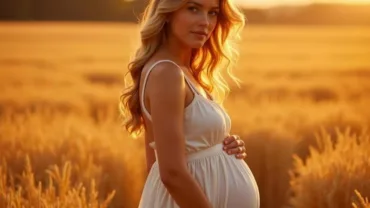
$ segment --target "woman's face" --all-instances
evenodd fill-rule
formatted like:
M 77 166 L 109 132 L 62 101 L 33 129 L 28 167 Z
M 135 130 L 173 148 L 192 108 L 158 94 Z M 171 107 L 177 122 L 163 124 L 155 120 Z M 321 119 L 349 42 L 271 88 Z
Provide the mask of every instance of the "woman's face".
M 183 44 L 191 48 L 199 48 L 203 46 L 205 42 L 209 39 L 217 23 L 219 11 L 219 0 L 187 0 L 187 3 L 182 8 L 172 14 L 170 21 L 170 34 L 178 40 Z

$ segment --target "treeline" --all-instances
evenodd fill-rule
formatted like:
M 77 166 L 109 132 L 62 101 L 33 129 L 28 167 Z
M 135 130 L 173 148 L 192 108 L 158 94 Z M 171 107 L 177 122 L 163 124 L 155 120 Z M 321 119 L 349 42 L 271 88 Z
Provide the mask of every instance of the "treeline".
M 1 1 L 0 6 L 0 20 L 7 21 L 19 20 L 24 21 L 110 21 L 137 22 L 148 0 L 136 0 L 132 1 L 118 0 L 65 0 L 61 1 L 55 0 L 14 0 L 10 1 Z M 314 4 L 309 6 L 299 7 L 277 7 L 269 9 L 243 9 L 249 24 L 343 24 L 366 25 L 370 25 L 370 5 L 346 5 L 324 4 Z
M 9 1 L 2 1 L 0 4 L 0 20 L 23 20 L 69 21 L 137 21 L 135 14 L 142 12 L 145 6 L 146 0 L 137 0 L 129 2 L 122 0 L 13 0 Z

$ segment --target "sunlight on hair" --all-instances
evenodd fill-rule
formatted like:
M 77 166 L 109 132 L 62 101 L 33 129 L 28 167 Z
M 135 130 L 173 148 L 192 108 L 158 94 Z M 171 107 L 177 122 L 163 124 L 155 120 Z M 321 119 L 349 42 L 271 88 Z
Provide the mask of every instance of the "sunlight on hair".
M 230 90 L 229 86 L 224 76 L 227 75 L 239 86 L 240 80 L 231 73 L 239 57 L 236 44 L 240 40 L 240 36 L 245 24 L 245 17 L 241 10 L 230 0 L 221 0 L 221 12 L 215 29 L 212 35 L 202 48 L 193 50 L 191 61 L 192 62 L 191 69 L 194 77 L 209 94 L 213 94 L 216 101 L 222 105 L 224 100 Z M 125 79 L 125 88 L 120 98 L 119 109 L 124 120 L 123 124 L 126 129 L 133 138 L 139 137 L 144 130 L 144 126 L 141 108 L 139 100 L 139 88 L 142 69 L 147 62 L 155 53 L 165 39 L 164 27 L 167 16 L 181 8 L 185 1 L 159 1 L 151 0 L 145 9 L 139 24 L 141 44 L 134 54 L 128 66 L 128 70 L 124 76 L 129 76 L 129 80 Z

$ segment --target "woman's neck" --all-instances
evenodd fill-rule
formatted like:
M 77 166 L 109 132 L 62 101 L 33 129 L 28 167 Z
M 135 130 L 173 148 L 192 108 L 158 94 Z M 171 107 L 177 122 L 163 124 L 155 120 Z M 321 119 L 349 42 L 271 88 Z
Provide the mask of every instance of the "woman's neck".
M 171 38 L 163 44 L 160 50 L 161 51 L 165 53 L 171 57 L 178 63 L 190 69 L 191 63 L 192 48 L 188 48 L 182 44 L 177 40 L 172 38 L 171 40 Z

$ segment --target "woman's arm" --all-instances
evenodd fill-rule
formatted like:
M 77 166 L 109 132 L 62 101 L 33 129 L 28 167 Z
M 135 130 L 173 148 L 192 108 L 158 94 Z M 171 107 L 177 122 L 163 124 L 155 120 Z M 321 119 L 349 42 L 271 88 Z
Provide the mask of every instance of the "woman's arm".
M 160 176 L 164 185 L 177 204 L 181 207 L 187 207 L 208 208 L 212 207 L 210 203 L 202 189 L 195 179 L 191 175 L 187 168 L 187 163 L 185 153 L 185 142 L 183 126 L 185 95 L 185 83 L 183 71 L 171 63 L 162 63 L 154 68 L 150 75 L 147 83 L 149 96 L 153 130 L 153 134 L 156 146 Z
M 156 160 L 155 156 L 155 152 L 154 151 L 149 145 L 150 142 L 148 137 L 149 137 L 147 133 L 145 133 L 145 143 L 146 157 L 147 173 L 149 174 L 150 171 L 152 166 Z

